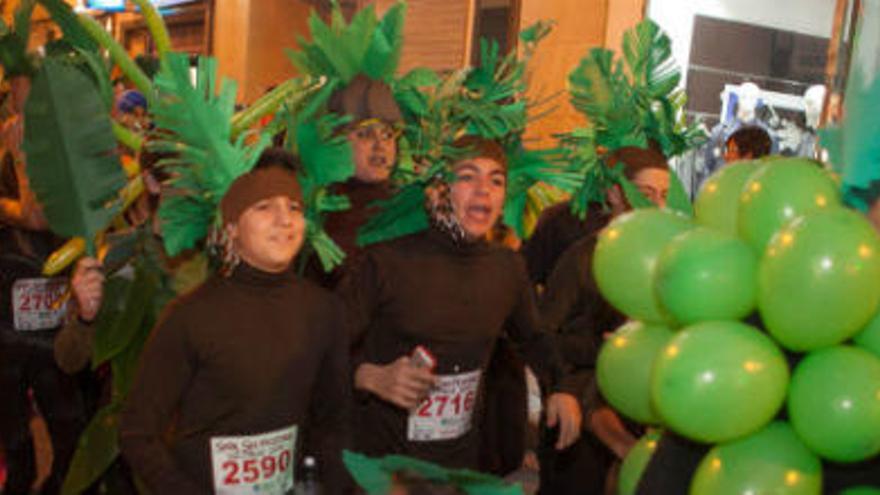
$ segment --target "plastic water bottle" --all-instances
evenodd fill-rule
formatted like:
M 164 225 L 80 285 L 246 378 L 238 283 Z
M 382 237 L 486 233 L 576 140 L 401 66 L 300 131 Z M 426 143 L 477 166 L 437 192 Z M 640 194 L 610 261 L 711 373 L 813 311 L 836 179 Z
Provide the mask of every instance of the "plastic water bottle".
M 320 481 L 319 473 L 316 459 L 312 456 L 304 456 L 300 480 L 296 485 L 294 491 L 295 495 L 321 495 L 323 492 Z

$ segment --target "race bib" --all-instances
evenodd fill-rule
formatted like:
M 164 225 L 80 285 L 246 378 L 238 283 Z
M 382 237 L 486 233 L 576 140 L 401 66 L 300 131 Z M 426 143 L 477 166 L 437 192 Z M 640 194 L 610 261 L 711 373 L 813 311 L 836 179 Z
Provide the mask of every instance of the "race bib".
M 408 441 L 428 441 L 449 440 L 459 438 L 471 429 L 473 412 L 479 386 L 481 374 L 480 370 L 452 375 L 444 375 L 438 376 L 438 383 L 427 398 L 414 410 L 410 414 L 408 420 Z
M 246 436 L 216 437 L 211 438 L 211 454 L 215 493 L 233 495 L 258 493 L 273 494 L 283 494 L 293 489 L 294 480 L 293 472 L 294 452 L 297 435 L 297 426 L 293 426 L 266 433 Z
M 15 281 L 12 287 L 13 320 L 15 331 L 29 331 L 51 329 L 60 326 L 63 321 L 67 306 L 66 301 L 61 302 L 67 287 L 67 280 L 62 277 L 54 278 L 40 278 L 20 279 Z

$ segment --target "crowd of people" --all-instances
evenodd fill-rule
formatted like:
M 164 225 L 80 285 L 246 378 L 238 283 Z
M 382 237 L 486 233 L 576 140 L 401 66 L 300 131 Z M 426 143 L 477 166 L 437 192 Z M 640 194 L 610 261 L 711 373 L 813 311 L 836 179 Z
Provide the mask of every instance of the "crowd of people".
M 350 493 L 356 486 L 342 459 L 345 449 L 371 456 L 404 455 L 452 469 L 470 469 L 504 477 L 528 464 L 540 472 L 539 494 L 614 493 L 618 466 L 645 430 L 621 415 L 601 397 L 595 377 L 597 355 L 606 335 L 624 323 L 625 317 L 602 298 L 592 274 L 592 257 L 600 230 L 633 208 L 629 185 L 656 207 L 664 207 L 671 189 L 668 159 L 658 142 L 602 150 L 601 168 L 621 172 L 619 181 L 597 182 L 598 198 L 580 215 L 570 200 L 543 209 L 530 236 L 521 240 L 503 222 L 510 185 L 511 157 L 503 139 L 463 131 L 446 147 L 447 169 L 422 186 L 427 226 L 370 246 L 358 242 L 358 235 L 401 190 L 394 179 L 401 160 L 401 133 L 407 118 L 388 82 L 361 73 L 335 88 L 325 108 L 346 122 L 333 133 L 350 147 L 351 176 L 329 187 L 329 194 L 347 197 L 348 208 L 324 213 L 323 229 L 347 256 L 329 272 L 305 249 L 313 191 L 307 190 L 302 159 L 289 146 L 264 148 L 213 198 L 208 237 L 182 253 L 158 251 L 155 274 L 136 262 L 111 270 L 104 254 L 82 255 L 66 275 L 47 277 L 40 272 L 45 261 L 65 240 L 53 234 L 30 185 L 22 149 L 24 109 L 29 89 L 28 77 L 11 78 L 6 98 L 0 194 L 0 392 L 0 439 L 7 472 L 3 494 L 30 493 L 36 477 L 34 445 L 28 421 L 36 407 L 48 426 L 52 453 L 51 475 L 40 487 L 43 493 L 59 493 L 87 423 L 102 406 L 113 405 L 121 455 L 98 482 L 112 493 L 135 493 L 139 486 L 153 493 L 287 493 L 316 465 L 324 493 Z M 130 369 L 95 365 L 99 322 L 123 311 L 110 276 L 136 282 L 155 275 L 164 291 L 176 270 L 209 253 L 208 273 L 193 288 L 175 291 L 173 299 L 156 289 L 143 310 L 158 314 Z M 136 230 L 157 247 L 169 236 L 159 206 L 175 195 L 173 167 L 162 166 L 181 157 L 147 143 L 136 155 L 145 189 L 128 210 L 118 231 Z M 157 142 L 168 139 L 168 130 L 150 120 L 150 99 L 130 88 L 117 96 L 120 121 Z M 670 494 L 671 472 L 688 459 L 687 444 L 652 466 L 638 494 Z M 759 157 L 770 150 L 762 134 L 743 128 L 728 142 L 726 160 Z M 528 420 L 528 373 L 537 378 L 541 405 L 538 425 Z

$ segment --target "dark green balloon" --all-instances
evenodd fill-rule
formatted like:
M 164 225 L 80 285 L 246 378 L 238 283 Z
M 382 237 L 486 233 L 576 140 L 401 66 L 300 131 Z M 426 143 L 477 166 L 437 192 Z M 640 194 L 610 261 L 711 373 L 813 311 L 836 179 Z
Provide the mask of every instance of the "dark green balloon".
M 827 173 L 815 162 L 800 158 L 777 159 L 767 164 L 750 176 L 743 188 L 738 209 L 738 231 L 740 236 L 756 249 L 757 253 L 762 253 L 774 234 L 786 224 L 799 216 L 840 205 L 838 188 Z
M 655 408 L 667 426 L 683 436 L 706 443 L 724 442 L 753 433 L 771 421 L 783 403 L 789 376 L 788 366 L 783 355 L 770 338 L 755 328 L 740 322 L 728 321 L 699 323 L 683 329 L 672 338 L 656 360 L 652 373 L 651 390 Z
M 875 356 L 880 357 L 880 313 L 879 311 L 857 335 L 853 339 L 856 345 L 873 353 Z
M 602 294 L 610 304 L 633 319 L 648 322 L 665 322 L 669 317 L 662 312 L 653 289 L 653 280 L 657 259 L 665 244 L 678 234 L 692 228 L 692 224 L 687 217 L 673 212 L 651 208 L 643 208 L 621 215 L 600 233 L 593 259 L 594 277 Z
M 808 447 L 822 457 L 839 462 L 858 462 L 880 453 L 880 359 L 865 350 L 850 346 L 837 346 L 816 351 L 810 354 L 800 362 L 793 373 L 788 401 L 789 419 L 796 432 Z
M 801 442 L 789 424 L 776 420 L 760 431 L 744 438 L 716 446 L 703 458 L 692 479 L 689 495 L 732 495 L 755 494 L 793 495 L 820 495 L 822 491 L 822 469 L 820 460 Z
M 802 217 L 784 228 L 771 242 L 759 266 L 758 305 L 766 329 L 784 346 L 795 351 L 807 351 L 840 343 L 854 336 L 876 312 L 880 303 L 880 238 L 869 222 L 857 212 L 841 208 L 836 208 Z
M 617 411 L 639 422 L 650 424 L 657 423 L 659 419 L 651 404 L 650 386 L 651 368 L 656 357 L 673 335 L 673 331 L 664 326 L 630 322 L 616 330 L 612 336 L 605 341 L 600 350 L 596 366 L 597 382 L 604 397 Z
M 643 473 L 656 449 L 661 436 L 661 431 L 654 430 L 649 432 L 642 436 L 633 448 L 629 451 L 624 459 L 619 472 L 617 495 L 631 495 L 635 494 L 639 482 Z
M 757 162 L 747 161 L 741 161 L 724 166 L 710 177 L 702 186 L 694 202 L 695 218 L 697 223 L 734 236 L 738 235 L 738 228 L 737 221 L 738 217 L 739 199 L 744 185 L 750 176 L 761 166 Z
M 685 325 L 711 320 L 737 320 L 745 317 L 754 311 L 756 301 L 758 260 L 750 246 L 737 238 L 714 230 L 700 227 L 681 234 L 667 244 L 660 256 L 655 277 L 655 286 L 660 303 L 676 322 Z

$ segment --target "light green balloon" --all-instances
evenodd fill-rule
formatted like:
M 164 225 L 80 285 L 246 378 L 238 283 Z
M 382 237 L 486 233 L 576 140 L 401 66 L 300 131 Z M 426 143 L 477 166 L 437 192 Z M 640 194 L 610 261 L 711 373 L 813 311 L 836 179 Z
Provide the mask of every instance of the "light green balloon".
M 822 491 L 822 473 L 821 462 L 799 439 L 792 428 L 786 422 L 774 421 L 760 431 L 744 438 L 716 446 L 701 461 L 691 481 L 690 495 L 732 495 L 755 494 L 793 495 L 820 495 Z
M 652 372 L 651 391 L 655 408 L 667 426 L 676 432 L 693 440 L 710 443 L 727 441 L 753 433 L 771 421 L 783 404 L 789 377 L 788 366 L 782 353 L 769 337 L 753 327 L 740 322 L 728 321 L 716 321 L 699 323 L 683 329 L 672 338 L 657 358 Z
M 759 169 L 760 165 L 756 162 L 750 161 L 742 161 L 727 165 L 723 167 L 706 180 L 697 195 L 694 203 L 695 219 L 697 223 L 734 236 L 738 235 L 738 211 L 740 195 L 744 185 L 750 176 Z
M 595 280 L 602 294 L 610 304 L 633 319 L 648 322 L 665 322 L 669 317 L 662 312 L 653 289 L 653 280 L 657 259 L 665 244 L 678 234 L 687 230 L 693 225 L 687 217 L 670 211 L 651 208 L 643 208 L 621 215 L 600 233 L 593 257 L 593 269 Z
M 655 278 L 656 292 L 662 306 L 678 323 L 685 325 L 711 320 L 737 320 L 748 316 L 754 309 L 756 304 L 758 259 L 749 245 L 735 237 L 710 229 L 700 227 L 681 234 L 667 244 L 659 258 Z
M 880 238 L 869 222 L 857 212 L 841 208 L 803 216 L 781 230 L 768 247 L 759 267 L 758 306 L 767 329 L 782 345 L 794 351 L 807 351 L 840 343 L 854 336 L 876 312 L 880 303 Z
M 853 339 L 856 345 L 873 353 L 875 356 L 880 357 L 880 313 L 879 311 L 857 335 Z
M 838 188 L 824 170 L 815 162 L 800 158 L 789 158 L 771 161 L 751 175 L 744 186 L 740 198 L 738 212 L 738 231 L 740 236 L 756 249 L 756 253 L 762 253 L 774 234 L 786 224 L 799 216 L 840 205 Z
M 788 401 L 788 411 L 790 422 L 799 436 L 809 448 L 824 458 L 839 462 L 858 462 L 880 453 L 880 359 L 865 350 L 850 346 L 836 346 L 812 352 L 798 364 L 792 377 Z
M 651 368 L 656 357 L 673 335 L 673 331 L 664 326 L 630 322 L 621 327 L 602 344 L 597 360 L 596 371 L 598 385 L 605 399 L 617 410 L 630 418 L 642 423 L 653 424 L 660 420 L 651 403 L 650 386 Z
M 631 495 L 635 494 L 639 482 L 653 454 L 656 450 L 662 434 L 661 431 L 653 430 L 642 436 L 639 440 L 627 454 L 622 463 L 619 473 L 617 495 Z

